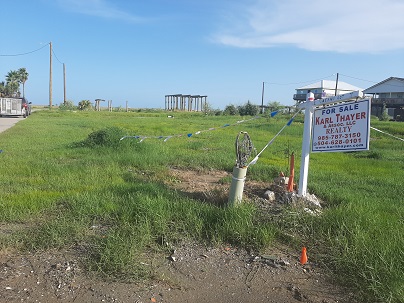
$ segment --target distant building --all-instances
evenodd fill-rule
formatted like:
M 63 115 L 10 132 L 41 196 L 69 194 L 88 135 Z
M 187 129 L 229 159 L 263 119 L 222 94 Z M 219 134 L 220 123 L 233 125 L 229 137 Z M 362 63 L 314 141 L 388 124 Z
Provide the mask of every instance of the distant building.
M 203 95 L 198 95 L 178 94 L 171 95 L 165 95 L 165 110 L 169 110 L 172 111 L 176 110 L 189 111 L 203 111 L 207 110 L 207 97 L 209 96 Z
M 390 77 L 364 90 L 364 94 L 368 95 L 372 95 L 371 108 L 371 114 L 373 115 L 380 116 L 382 113 L 384 105 L 388 109 L 389 115 L 393 115 L 395 120 L 399 120 L 403 121 L 404 97 L 404 78 Z
M 299 103 L 306 101 L 306 94 L 310 91 L 314 94 L 314 98 L 317 99 L 339 95 L 356 91 L 362 91 L 363 89 L 341 81 L 338 81 L 336 86 L 336 81 L 328 80 L 321 80 L 321 81 L 302 87 L 296 89 L 296 94 L 293 95 L 293 99 Z

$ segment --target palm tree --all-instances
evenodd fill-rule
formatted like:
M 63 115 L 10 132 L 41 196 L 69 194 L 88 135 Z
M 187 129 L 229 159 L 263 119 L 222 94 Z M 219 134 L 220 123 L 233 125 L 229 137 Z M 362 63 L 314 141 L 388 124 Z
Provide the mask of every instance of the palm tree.
M 5 82 L 3 81 L 1 82 L 0 83 L 0 97 L 4 97 L 5 95 L 6 89 Z
M 16 72 L 18 72 L 19 78 L 19 82 L 22 83 L 23 87 L 23 98 L 25 98 L 25 83 L 28 79 L 29 74 L 28 73 L 25 68 L 21 68 Z
M 9 95 L 12 96 L 19 92 L 19 88 L 20 80 L 19 75 L 17 71 L 10 71 L 6 76 L 6 87 L 7 87 L 9 91 Z

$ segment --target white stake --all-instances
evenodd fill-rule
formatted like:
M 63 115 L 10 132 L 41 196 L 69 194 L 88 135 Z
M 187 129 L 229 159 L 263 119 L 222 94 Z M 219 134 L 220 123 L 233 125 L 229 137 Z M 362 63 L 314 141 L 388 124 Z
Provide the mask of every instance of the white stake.
M 314 109 L 313 103 L 314 99 L 314 94 L 311 92 L 309 92 L 306 97 L 306 102 L 302 106 L 304 105 L 305 111 L 304 129 L 303 136 L 302 151 L 301 162 L 299 183 L 298 194 L 300 196 L 306 196 L 307 188 L 308 171 L 309 163 L 310 148 L 311 144 L 310 144 L 312 128 L 312 120 Z

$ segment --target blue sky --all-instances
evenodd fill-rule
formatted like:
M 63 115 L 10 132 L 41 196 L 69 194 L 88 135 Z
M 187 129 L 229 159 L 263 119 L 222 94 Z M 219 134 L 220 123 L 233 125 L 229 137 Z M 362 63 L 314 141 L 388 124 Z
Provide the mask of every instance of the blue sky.
M 30 75 L 25 87 L 27 98 L 35 104 L 49 104 L 49 41 L 53 47 L 53 105 L 63 102 L 63 62 L 66 66 L 66 80 L 67 98 L 77 104 L 80 100 L 87 99 L 93 102 L 96 98 L 111 100 L 114 107 L 128 105 L 137 108 L 164 108 L 164 96 L 168 94 L 182 94 L 207 95 L 210 107 L 223 109 L 228 104 L 240 105 L 249 101 L 261 105 L 262 83 L 265 82 L 264 103 L 277 101 L 285 105 L 295 104 L 292 98 L 296 88 L 321 80 L 335 80 L 337 72 L 340 80 L 362 88 L 367 88 L 391 76 L 404 77 L 404 0 L 334 1 L 324 0 L 127 0 L 18 0 L 2 2 L 2 41 L 0 45 L 0 82 L 9 71 L 25 67 Z M 11 56 L 35 51 L 27 55 Z

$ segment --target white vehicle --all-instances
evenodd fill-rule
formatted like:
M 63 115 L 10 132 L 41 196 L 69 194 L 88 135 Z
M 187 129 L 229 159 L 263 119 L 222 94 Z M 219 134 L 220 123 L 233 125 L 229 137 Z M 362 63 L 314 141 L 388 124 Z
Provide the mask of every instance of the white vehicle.
M 27 100 L 23 98 L 0 98 L 0 116 L 22 116 L 25 118 L 31 114 L 31 102 L 27 102 Z

